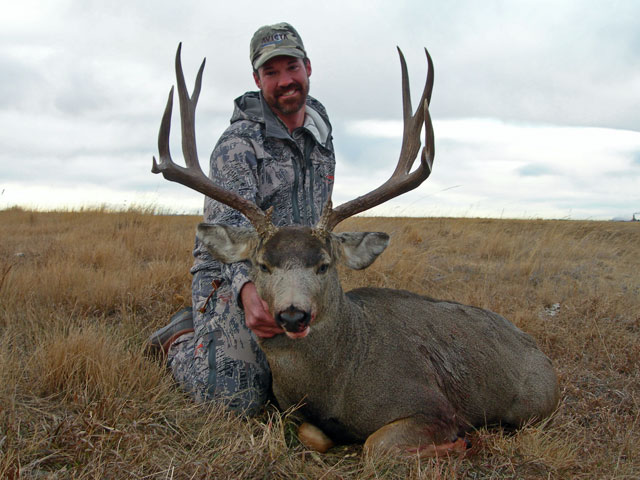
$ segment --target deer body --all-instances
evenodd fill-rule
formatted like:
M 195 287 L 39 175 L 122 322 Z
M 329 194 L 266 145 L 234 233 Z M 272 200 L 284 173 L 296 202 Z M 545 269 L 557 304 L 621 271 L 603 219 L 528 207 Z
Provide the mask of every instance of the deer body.
M 486 310 L 453 302 L 441 301 L 402 290 L 363 288 L 344 293 L 337 274 L 336 262 L 357 268 L 367 267 L 387 245 L 388 237 L 381 233 L 337 234 L 324 241 L 315 237 L 309 228 L 283 227 L 265 244 L 245 229 L 201 224 L 197 234 L 214 255 L 222 261 L 249 260 L 253 266 L 253 278 L 259 292 L 287 333 L 258 340 L 271 366 L 274 395 L 282 408 L 300 405 L 299 413 L 339 443 L 363 441 L 385 426 L 406 418 L 418 419 L 422 428 L 429 430 L 428 441 L 437 444 L 450 441 L 473 427 L 497 423 L 518 427 L 530 421 L 548 416 L 556 406 L 558 398 L 557 380 L 550 361 L 537 347 L 534 340 L 500 315 Z M 289 323 L 281 318 L 283 311 L 297 320 Z
M 438 440 L 445 441 L 473 427 L 497 423 L 520 426 L 530 420 L 544 418 L 552 412 L 557 402 L 557 383 L 550 361 L 536 346 L 532 338 L 495 313 L 449 302 L 441 302 L 407 292 L 384 289 L 362 289 L 346 293 L 345 302 L 352 304 L 341 311 L 328 312 L 304 339 L 290 339 L 283 335 L 260 342 L 272 368 L 274 394 L 282 408 L 301 404 L 301 414 L 335 440 L 344 442 L 363 441 L 378 429 L 396 420 L 420 414 L 442 423 Z

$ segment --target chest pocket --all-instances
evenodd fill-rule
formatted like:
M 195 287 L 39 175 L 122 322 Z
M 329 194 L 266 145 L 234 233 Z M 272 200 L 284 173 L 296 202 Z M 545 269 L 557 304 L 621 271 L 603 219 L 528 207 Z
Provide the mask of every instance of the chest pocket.
M 313 152 L 311 158 L 314 172 L 313 193 L 314 204 L 317 212 L 320 212 L 331 195 L 334 183 L 335 159 L 333 153 L 327 150 L 323 151 L 321 147 L 316 147 Z
M 335 166 L 335 158 L 332 152 L 312 141 L 303 143 L 298 147 L 309 157 L 306 161 L 298 156 L 301 154 L 294 151 L 295 146 L 281 141 L 273 141 L 265 140 L 261 158 L 257 158 L 258 202 L 260 207 L 265 209 L 271 206 L 275 208 L 274 222 L 281 224 L 301 223 L 306 224 L 314 224 L 332 191 Z

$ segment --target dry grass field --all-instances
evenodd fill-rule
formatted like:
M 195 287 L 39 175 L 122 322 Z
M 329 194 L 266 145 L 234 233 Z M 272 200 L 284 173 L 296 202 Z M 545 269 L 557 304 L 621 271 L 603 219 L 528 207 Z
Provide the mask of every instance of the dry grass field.
M 146 479 L 237 478 L 263 479 L 574 478 L 640 478 L 640 223 L 470 219 L 406 219 L 354 218 L 341 225 L 341 230 L 383 230 L 393 235 L 390 248 L 364 272 L 342 271 L 345 290 L 364 285 L 395 287 L 484 307 L 502 314 L 531 335 L 553 360 L 561 382 L 562 398 L 558 410 L 546 425 L 530 426 L 514 433 L 483 429 L 470 435 L 473 446 L 467 458 L 425 460 L 385 458 L 365 459 L 358 445 L 336 447 L 324 456 L 307 451 L 296 441 L 292 420 L 272 407 L 253 420 L 229 415 L 215 405 L 195 405 L 178 390 L 162 364 L 143 355 L 145 338 L 189 300 L 191 251 L 197 217 L 157 215 L 143 211 L 114 212 L 94 211 L 40 213 L 11 208 L 0 213 L 0 478 Z

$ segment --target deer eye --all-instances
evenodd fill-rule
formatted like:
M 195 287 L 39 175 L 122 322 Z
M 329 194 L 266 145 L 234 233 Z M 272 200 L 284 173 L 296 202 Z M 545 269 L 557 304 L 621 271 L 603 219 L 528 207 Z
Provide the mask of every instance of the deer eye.
M 268 267 L 264 264 L 263 263 L 259 263 L 258 265 L 260 270 L 265 273 L 270 273 L 270 271 Z
M 317 274 L 323 274 L 327 272 L 329 267 L 329 264 L 321 264 L 317 269 Z

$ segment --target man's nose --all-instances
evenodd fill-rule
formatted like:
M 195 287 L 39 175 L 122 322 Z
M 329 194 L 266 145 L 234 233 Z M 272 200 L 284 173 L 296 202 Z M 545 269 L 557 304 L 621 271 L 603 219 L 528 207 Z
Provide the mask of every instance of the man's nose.
M 291 85 L 293 82 L 294 84 L 292 76 L 289 72 L 284 72 L 279 75 L 278 82 L 278 86 L 281 87 L 285 87 Z

